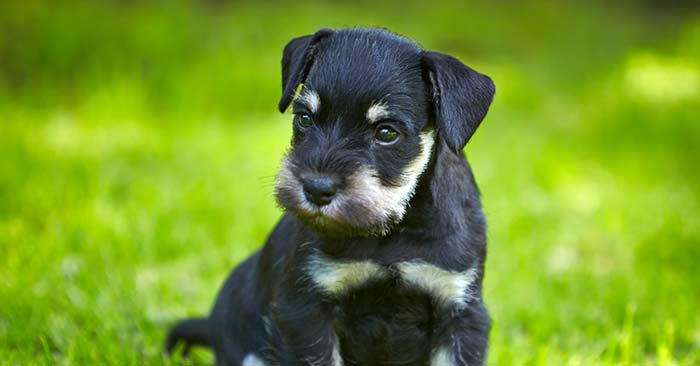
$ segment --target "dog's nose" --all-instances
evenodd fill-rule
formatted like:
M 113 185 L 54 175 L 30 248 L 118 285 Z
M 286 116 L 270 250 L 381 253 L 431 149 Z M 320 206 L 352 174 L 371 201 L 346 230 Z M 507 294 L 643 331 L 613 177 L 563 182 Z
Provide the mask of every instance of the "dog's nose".
M 329 204 L 332 200 L 338 189 L 338 181 L 330 177 L 324 176 L 317 176 L 301 180 L 302 181 L 305 197 L 311 202 L 319 206 L 324 206 Z

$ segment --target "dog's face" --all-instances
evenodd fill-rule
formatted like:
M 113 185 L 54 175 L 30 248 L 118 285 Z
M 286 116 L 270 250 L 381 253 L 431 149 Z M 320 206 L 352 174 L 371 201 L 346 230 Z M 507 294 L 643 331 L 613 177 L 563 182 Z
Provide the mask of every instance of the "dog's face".
M 349 235 L 384 234 L 403 217 L 419 180 L 430 163 L 437 129 L 442 131 L 445 127 L 436 122 L 435 101 L 439 92 L 436 70 L 426 58 L 426 52 L 413 42 L 385 31 L 361 29 L 334 31 L 321 30 L 314 35 L 294 39 L 286 46 L 283 61 L 283 95 L 279 108 L 284 111 L 291 102 L 293 109 L 293 129 L 292 148 L 285 157 L 277 177 L 276 194 L 279 203 L 317 231 L 329 235 Z

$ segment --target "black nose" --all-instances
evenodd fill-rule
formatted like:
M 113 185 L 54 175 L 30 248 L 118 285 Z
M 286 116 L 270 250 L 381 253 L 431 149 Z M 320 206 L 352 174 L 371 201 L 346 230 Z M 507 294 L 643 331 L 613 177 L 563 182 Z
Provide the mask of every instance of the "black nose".
M 336 180 L 330 177 L 322 176 L 310 177 L 302 180 L 305 197 L 311 202 L 319 206 L 324 206 L 329 204 L 332 200 L 338 189 L 339 184 Z

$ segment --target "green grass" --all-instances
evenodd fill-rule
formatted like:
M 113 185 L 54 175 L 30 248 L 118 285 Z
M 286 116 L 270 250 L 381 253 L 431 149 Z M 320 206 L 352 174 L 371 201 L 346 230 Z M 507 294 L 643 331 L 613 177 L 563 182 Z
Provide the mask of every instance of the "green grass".
M 261 244 L 281 213 L 271 197 L 273 178 L 279 159 L 289 143 L 290 117 L 276 114 L 281 50 L 287 40 L 323 26 L 380 25 L 415 38 L 426 47 L 452 53 L 494 78 L 499 90 L 490 114 L 466 149 L 481 188 L 490 228 L 485 297 L 494 321 L 490 357 L 491 365 L 691 365 L 700 363 L 700 93 L 700 18 L 696 9 L 657 7 L 624 2 L 615 6 L 592 3 L 568 5 L 547 1 L 529 3 L 367 3 L 268 4 L 208 2 L 203 5 L 152 1 L 63 3 L 19 2 L 0 4 L 0 365 L 145 365 L 178 363 L 160 353 L 166 327 L 178 318 L 207 312 L 219 286 L 231 268 Z M 212 363 L 210 353 L 198 351 L 195 363 Z

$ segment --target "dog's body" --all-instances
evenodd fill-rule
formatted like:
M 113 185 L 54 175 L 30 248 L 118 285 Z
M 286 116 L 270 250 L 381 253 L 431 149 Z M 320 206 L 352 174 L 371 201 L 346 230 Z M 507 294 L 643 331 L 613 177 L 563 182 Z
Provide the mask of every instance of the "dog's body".
M 285 48 L 283 60 L 283 95 L 279 105 L 282 112 L 294 100 L 295 119 L 293 147 L 284 160 L 276 183 L 277 200 L 288 211 L 274 229 L 263 248 L 238 266 L 226 281 L 209 318 L 185 320 L 173 328 L 168 339 L 169 350 L 178 340 L 213 347 L 219 365 L 455 365 L 483 365 L 486 354 L 490 321 L 481 296 L 485 249 L 485 221 L 472 172 L 461 150 L 488 110 L 494 91 L 492 81 L 449 56 L 423 50 L 411 41 L 382 30 L 350 29 L 336 31 L 322 30 L 313 35 L 294 39 Z

